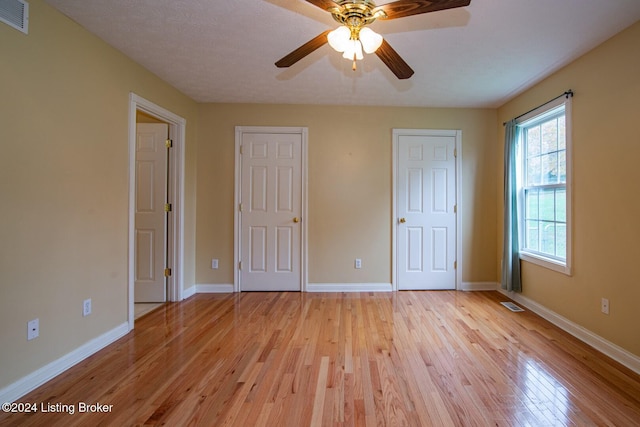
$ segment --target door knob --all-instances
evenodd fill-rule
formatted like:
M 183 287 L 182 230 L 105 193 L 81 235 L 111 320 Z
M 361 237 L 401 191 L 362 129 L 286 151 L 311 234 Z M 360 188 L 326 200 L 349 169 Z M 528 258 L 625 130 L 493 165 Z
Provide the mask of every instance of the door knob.
M 293 220 L 294 223 L 298 223 L 300 222 L 300 218 L 296 217 L 294 217 Z
M 407 220 L 403 217 L 399 219 L 400 224 L 401 223 L 405 223 L 406 221 Z

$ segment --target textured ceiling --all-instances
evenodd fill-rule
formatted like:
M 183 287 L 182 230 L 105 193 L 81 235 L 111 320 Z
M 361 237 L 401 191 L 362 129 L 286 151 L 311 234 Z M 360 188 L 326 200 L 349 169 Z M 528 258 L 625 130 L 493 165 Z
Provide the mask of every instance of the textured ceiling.
M 468 7 L 373 23 L 371 28 L 382 35 L 416 72 L 409 80 L 398 80 L 375 55 L 366 55 L 353 73 L 350 62 L 326 45 L 287 69 L 275 68 L 274 62 L 320 33 L 337 26 L 330 14 L 302 0 L 44 0 L 197 102 L 326 104 L 455 107 L 497 107 L 556 70 L 640 19 L 640 0 L 473 0 Z

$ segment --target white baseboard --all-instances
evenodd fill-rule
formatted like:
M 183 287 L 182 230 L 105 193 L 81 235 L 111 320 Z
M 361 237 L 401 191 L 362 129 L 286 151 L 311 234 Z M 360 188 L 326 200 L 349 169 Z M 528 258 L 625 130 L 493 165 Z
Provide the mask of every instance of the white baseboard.
M 462 282 L 461 287 L 458 289 L 461 291 L 494 291 L 498 289 L 500 285 L 495 282 Z
M 506 291 L 498 287 L 500 292 L 560 328 L 618 362 L 637 373 L 640 374 L 640 357 L 628 351 L 605 339 L 585 328 L 569 320 L 536 302 L 520 294 Z
M 196 294 L 196 285 L 194 285 L 188 288 L 184 289 L 183 288 L 182 296 L 183 300 L 184 300 Z
M 391 292 L 393 289 L 391 283 L 308 283 L 306 287 L 306 292 Z
M 91 340 L 69 353 L 29 374 L 10 385 L 0 390 L 0 402 L 13 402 L 50 380 L 122 337 L 129 332 L 129 322 L 125 322 L 115 328 Z
M 197 284 L 195 285 L 183 290 L 183 299 L 186 299 L 196 294 L 201 293 L 234 293 L 234 288 L 232 284 Z
M 234 293 L 234 286 L 231 284 L 198 284 L 195 286 L 196 290 L 195 293 Z
M 392 284 L 388 283 L 309 283 L 306 287 L 306 292 L 389 292 L 393 291 Z M 234 288 L 232 284 L 198 284 L 183 290 L 183 298 L 186 299 L 198 293 L 234 293 Z M 495 290 L 499 288 L 499 284 L 495 282 L 463 282 L 460 291 L 482 291 Z
M 392 285 L 389 283 L 311 283 L 306 286 L 306 292 L 388 292 L 392 291 Z M 184 299 L 188 298 L 198 293 L 234 293 L 234 286 L 231 284 L 198 284 L 183 290 L 183 295 Z

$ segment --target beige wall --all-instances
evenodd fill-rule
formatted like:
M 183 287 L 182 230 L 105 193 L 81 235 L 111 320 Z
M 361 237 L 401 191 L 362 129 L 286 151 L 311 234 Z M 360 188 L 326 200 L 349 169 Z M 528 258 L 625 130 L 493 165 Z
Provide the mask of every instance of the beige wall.
M 187 119 L 186 225 L 185 254 L 187 283 L 194 283 L 195 159 L 195 131 L 197 123 L 197 104 L 187 98 L 39 0 L 30 0 L 29 35 L 0 24 L 0 127 L 1 131 L 0 192 L 3 207 L 0 230 L 0 389 L 70 352 L 90 340 L 126 322 L 128 302 L 127 268 L 128 228 L 128 124 L 129 92 L 133 92 Z M 27 321 L 40 318 L 40 337 L 32 341 L 26 341 Z M 82 300 L 92 298 L 93 315 L 82 318 Z
M 500 160 L 498 164 L 502 165 L 503 130 L 501 123 L 524 112 L 569 89 L 574 89 L 572 125 L 573 129 L 573 275 L 569 277 L 526 262 L 522 262 L 523 295 L 535 301 L 636 355 L 640 355 L 640 285 L 637 268 L 640 257 L 638 241 L 640 234 L 640 201 L 638 197 L 640 178 L 640 140 L 637 126 L 640 122 L 640 56 L 638 50 L 640 43 L 640 22 L 606 42 L 500 108 L 498 114 Z M 610 299 L 610 315 L 600 313 L 601 297 Z M 502 170 L 497 185 L 502 186 Z M 499 256 L 495 269 L 500 269 Z M 498 212 L 502 212 L 502 204 L 500 200 Z
M 308 126 L 309 136 L 308 158 L 309 194 L 308 237 L 309 283 L 391 283 L 392 128 L 462 129 L 462 174 L 463 253 L 464 259 L 463 282 L 496 281 L 495 261 L 496 245 L 496 145 L 496 110 L 277 105 L 209 104 L 200 106 L 199 126 L 196 282 L 200 284 L 233 284 L 234 126 Z M 210 268 L 211 258 L 220 258 L 220 267 L 217 271 Z M 353 268 L 354 258 L 362 258 L 363 267 L 360 271 Z

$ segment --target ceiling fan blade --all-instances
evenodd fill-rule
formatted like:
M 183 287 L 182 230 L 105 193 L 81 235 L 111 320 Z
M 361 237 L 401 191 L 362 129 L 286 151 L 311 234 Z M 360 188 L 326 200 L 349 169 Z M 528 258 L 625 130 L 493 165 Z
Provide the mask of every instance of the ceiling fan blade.
M 387 17 L 379 19 L 393 19 L 420 14 L 455 8 L 467 6 L 470 4 L 471 0 L 399 0 L 394 2 L 382 5 L 373 9 L 374 13 L 379 10 L 385 11 Z
M 408 79 L 415 73 L 411 68 L 389 44 L 386 40 L 383 40 L 382 45 L 376 50 L 376 54 L 396 76 L 399 79 Z
M 304 44 L 298 48 L 276 62 L 275 65 L 280 68 L 288 67 L 294 64 L 320 47 L 327 43 L 327 35 L 332 30 L 327 30 Z
M 337 7 L 337 4 L 332 0 L 305 0 L 308 2 L 324 10 L 328 10 Z

